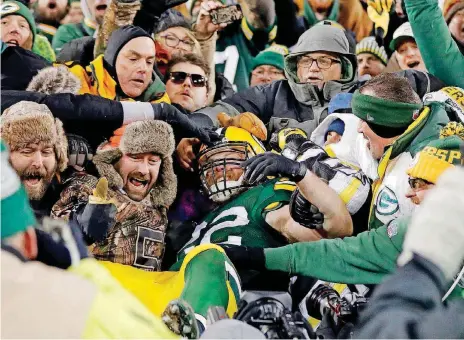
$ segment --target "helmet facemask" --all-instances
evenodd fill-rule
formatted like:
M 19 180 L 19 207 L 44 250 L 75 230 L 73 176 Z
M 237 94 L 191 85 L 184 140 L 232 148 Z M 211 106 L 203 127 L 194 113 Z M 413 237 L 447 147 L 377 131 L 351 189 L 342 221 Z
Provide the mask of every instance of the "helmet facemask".
M 208 194 L 209 198 L 215 202 L 224 202 L 228 200 L 247 189 L 250 186 L 243 182 L 244 174 L 244 169 L 240 166 L 242 162 L 256 155 L 252 147 L 248 142 L 240 141 L 229 141 L 225 140 L 213 146 L 206 148 L 200 152 L 197 158 L 200 172 L 200 177 L 203 187 Z

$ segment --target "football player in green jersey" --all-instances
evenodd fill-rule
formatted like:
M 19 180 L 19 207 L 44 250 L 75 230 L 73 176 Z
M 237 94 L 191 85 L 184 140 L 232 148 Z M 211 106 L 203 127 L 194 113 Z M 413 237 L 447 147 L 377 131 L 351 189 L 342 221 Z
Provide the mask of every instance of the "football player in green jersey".
M 324 216 L 323 230 L 331 237 L 344 236 L 352 234 L 352 221 L 345 204 L 335 191 L 300 163 L 278 155 L 272 156 L 265 152 L 265 148 L 258 139 L 243 129 L 234 126 L 218 130 L 224 137 L 222 141 L 210 147 L 202 147 L 197 158 L 202 184 L 211 199 L 218 204 L 217 208 L 210 212 L 191 234 L 191 238 L 178 253 L 178 259 L 169 272 L 145 272 L 139 269 L 109 262 L 105 264 L 112 273 L 126 288 L 132 292 L 157 315 L 163 314 L 164 320 L 173 331 L 188 337 L 198 336 L 198 326 L 205 327 L 208 308 L 212 306 L 223 306 L 231 316 L 236 310 L 241 291 L 241 282 L 235 269 L 219 245 L 241 245 L 255 247 L 275 247 L 298 241 L 313 241 L 321 238 L 319 231 L 301 226 L 290 217 L 289 204 L 293 190 L 297 187 L 307 200 L 314 204 Z M 289 178 L 267 180 L 257 186 L 253 173 L 247 174 L 245 168 L 248 162 L 255 160 L 253 169 L 257 170 L 256 163 L 269 163 L 269 156 L 273 159 L 267 171 L 268 175 L 281 175 Z M 194 309 L 196 321 L 192 316 L 189 305 Z M 262 154 L 267 157 L 252 158 Z

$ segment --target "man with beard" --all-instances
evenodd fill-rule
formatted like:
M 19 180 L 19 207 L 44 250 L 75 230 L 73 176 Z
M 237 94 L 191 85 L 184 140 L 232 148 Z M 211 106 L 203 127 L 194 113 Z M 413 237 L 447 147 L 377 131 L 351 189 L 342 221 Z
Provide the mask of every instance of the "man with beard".
M 387 64 L 388 58 L 387 54 L 383 46 L 379 46 L 374 37 L 367 37 L 362 40 L 356 45 L 356 53 L 358 64 L 358 73 L 359 77 L 365 78 L 370 76 L 374 77 L 383 72 Z
M 52 209 L 52 217 L 75 221 L 81 228 L 88 244 L 93 244 L 92 252 L 95 258 L 144 269 L 150 271 L 159 271 L 164 250 L 164 239 L 167 223 L 167 209 L 172 203 L 176 195 L 177 182 L 172 165 L 172 154 L 174 150 L 174 136 L 171 126 L 162 121 L 152 120 L 131 123 L 119 129 L 109 141 L 101 144 L 92 160 L 97 172 L 97 177 L 84 173 L 76 173 L 68 179 L 59 199 Z M 100 202 L 92 197 L 94 190 L 100 193 Z M 92 217 L 98 208 L 101 212 L 96 222 Z M 105 177 L 103 183 L 107 180 L 108 185 L 99 184 L 99 177 Z
M 78 94 L 93 94 L 109 99 L 123 101 L 164 102 L 170 103 L 168 96 L 164 92 L 164 84 L 155 74 L 153 70 L 155 63 L 155 42 L 148 33 L 139 27 L 131 25 L 126 25 L 114 31 L 109 38 L 107 47 L 104 54 L 97 57 L 88 66 L 72 63 L 67 63 L 70 71 L 80 78 L 82 86 Z
M 22 101 L 5 110 L 1 118 L 1 137 L 11 149 L 10 160 L 13 167 L 19 175 L 29 197 L 31 205 L 37 215 L 45 216 L 50 214 L 51 208 L 59 196 L 60 188 L 59 173 L 66 169 L 68 160 L 67 155 L 68 143 L 60 120 L 53 118 L 52 114 L 46 106 L 32 102 Z
M 34 5 L 35 19 L 37 23 L 38 32 L 45 36 L 51 44 L 53 38 L 57 31 L 57 29 L 60 25 L 62 20 L 66 15 L 68 11 L 68 0 L 38 0 Z
M 85 18 L 79 23 L 74 23 L 64 24 L 59 27 L 54 36 L 52 42 L 52 46 L 57 54 L 61 50 L 62 46 L 68 42 L 78 38 L 94 35 L 97 28 L 103 23 L 103 19 L 110 0 L 81 0 L 81 8 Z

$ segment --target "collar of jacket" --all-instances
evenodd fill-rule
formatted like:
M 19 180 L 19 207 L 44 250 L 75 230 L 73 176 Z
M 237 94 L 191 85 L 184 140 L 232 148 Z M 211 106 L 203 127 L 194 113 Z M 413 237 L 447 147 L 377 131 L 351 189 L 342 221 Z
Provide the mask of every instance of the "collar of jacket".
M 327 103 L 334 97 L 338 94 L 342 92 L 347 92 L 353 88 L 356 84 L 352 82 L 348 83 L 342 83 L 335 81 L 327 81 L 323 86 L 322 90 L 320 90 L 315 86 L 311 84 L 307 83 L 298 83 L 294 82 L 292 78 L 287 76 L 288 81 L 289 85 L 297 100 L 301 103 L 310 106 L 323 106 Z
M 317 19 L 314 12 L 309 3 L 309 0 L 304 0 L 304 18 L 305 18 L 307 22 L 309 27 L 311 27 L 321 21 L 321 20 Z M 326 20 L 335 21 L 335 23 L 338 19 L 339 13 L 339 0 L 334 0 L 329 13 L 326 19 L 323 20 Z
M 135 100 L 130 98 L 123 98 L 117 93 L 117 89 L 119 86 L 107 70 L 105 69 L 104 65 L 103 54 L 94 59 L 87 68 L 87 71 L 90 72 L 93 80 L 96 84 L 96 88 L 99 96 L 109 99 L 116 100 Z M 165 92 L 165 87 L 159 78 L 155 76 L 155 78 L 148 87 L 142 94 L 140 97 L 135 99 L 140 101 L 149 102 L 153 101 L 170 103 L 169 98 Z
M 268 42 L 266 43 L 270 43 L 274 41 L 276 37 L 277 31 L 277 17 L 276 19 L 272 25 L 264 29 L 259 30 L 255 28 L 250 24 L 248 22 L 245 17 L 243 17 L 241 23 L 242 32 L 247 39 L 247 40 L 252 41 L 255 32 L 259 31 L 263 31 L 267 34 L 268 38 Z
M 93 36 L 97 28 L 97 23 L 94 21 L 88 18 L 84 18 L 84 19 L 82 22 L 83 27 L 89 36 Z

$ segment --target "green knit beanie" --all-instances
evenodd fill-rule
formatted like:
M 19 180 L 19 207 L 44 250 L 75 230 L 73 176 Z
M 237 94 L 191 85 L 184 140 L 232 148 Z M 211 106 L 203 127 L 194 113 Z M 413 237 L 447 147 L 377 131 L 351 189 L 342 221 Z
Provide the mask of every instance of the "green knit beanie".
M 1 239 L 3 239 L 24 231 L 29 227 L 36 225 L 36 218 L 29 204 L 29 200 L 26 192 L 21 182 L 19 177 L 9 163 L 9 154 L 6 146 L 4 142 L 0 140 L 0 152 L 1 162 L 0 166 L 1 178 L 0 188 L 1 208 Z
M 352 99 L 352 111 L 357 117 L 367 122 L 378 126 L 390 128 L 405 128 L 411 124 L 414 120 L 414 116 L 416 116 L 422 108 L 423 104 L 418 104 L 399 102 L 362 94 L 356 89 Z
M 252 66 L 252 70 L 259 66 L 264 65 L 270 65 L 275 67 L 283 71 L 284 69 L 284 58 L 289 52 L 287 47 L 283 45 L 274 44 L 266 49 L 262 51 L 253 59 Z
M 28 23 L 31 31 L 33 35 L 33 42 L 34 44 L 36 33 L 36 25 L 35 20 L 32 13 L 29 8 L 20 2 L 16 1 L 7 1 L 2 3 L 0 8 L 1 18 L 11 15 L 18 15 L 23 17 Z

